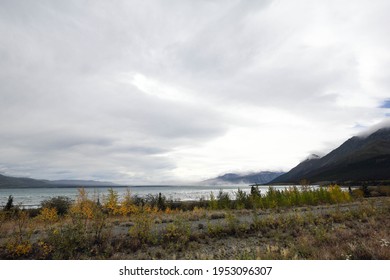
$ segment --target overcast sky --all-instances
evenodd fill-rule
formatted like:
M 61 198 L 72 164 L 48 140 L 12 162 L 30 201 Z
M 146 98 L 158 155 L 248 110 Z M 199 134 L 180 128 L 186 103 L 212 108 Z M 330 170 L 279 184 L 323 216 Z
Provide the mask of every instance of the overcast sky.
M 36 1 L 0 0 L 0 174 L 51 179 L 91 179 L 133 184 L 197 181 L 217 176 L 227 172 L 245 172 L 267 170 L 288 171 L 311 153 L 325 154 L 349 138 L 372 126 L 390 119 L 390 1 L 312 1 L 308 0 L 250 1 L 185 1 L 181 0 L 153 1 Z

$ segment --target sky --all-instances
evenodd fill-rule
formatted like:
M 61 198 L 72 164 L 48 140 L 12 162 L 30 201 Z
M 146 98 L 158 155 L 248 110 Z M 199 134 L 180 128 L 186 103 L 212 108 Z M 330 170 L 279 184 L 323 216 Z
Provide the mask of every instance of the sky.
M 151 184 L 202 181 L 228 172 L 287 171 L 313 153 L 324 155 L 351 137 L 390 119 L 390 20 L 388 16 L 390 1 L 337 1 L 283 0 L 245 1 L 233 0 L 101 1 L 44 1 L 0 0 L 0 174 L 49 179 L 78 179 L 99 180 L 130 184 Z

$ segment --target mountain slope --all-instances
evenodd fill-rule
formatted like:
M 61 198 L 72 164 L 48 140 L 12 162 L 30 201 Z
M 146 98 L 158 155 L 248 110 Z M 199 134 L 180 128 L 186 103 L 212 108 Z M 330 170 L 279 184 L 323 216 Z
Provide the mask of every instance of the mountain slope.
M 53 180 L 55 181 L 50 181 L 51 186 L 52 185 L 59 186 L 74 186 L 93 187 L 97 187 L 101 186 L 102 187 L 117 186 L 116 184 L 109 182 L 100 181 L 88 180 Z
M 115 184 L 108 182 L 103 182 L 88 180 L 55 180 L 57 181 L 41 180 L 26 178 L 15 177 L 5 176 L 0 174 L 0 188 L 26 188 L 49 187 L 82 187 L 80 186 L 87 187 L 105 187 L 116 186 Z
M 302 162 L 285 174 L 275 179 L 270 183 L 274 184 L 292 183 L 297 184 L 301 179 L 306 179 L 313 183 L 322 181 L 355 182 L 367 181 L 390 180 L 390 128 L 382 128 L 366 137 L 353 137 L 346 141 L 342 145 L 325 156 L 321 158 L 314 158 L 306 160 Z
M 0 188 L 12 188 L 33 187 L 45 187 L 49 186 L 49 181 L 43 180 L 39 180 L 28 178 L 15 177 L 5 176 L 0 174 Z
M 241 184 L 239 183 L 248 184 L 256 183 L 261 184 L 265 184 L 271 181 L 277 177 L 283 174 L 283 172 L 277 172 L 263 171 L 261 172 L 253 173 L 245 175 L 233 173 L 228 173 L 221 176 L 203 181 L 202 183 L 207 184 L 213 185 L 232 184 Z

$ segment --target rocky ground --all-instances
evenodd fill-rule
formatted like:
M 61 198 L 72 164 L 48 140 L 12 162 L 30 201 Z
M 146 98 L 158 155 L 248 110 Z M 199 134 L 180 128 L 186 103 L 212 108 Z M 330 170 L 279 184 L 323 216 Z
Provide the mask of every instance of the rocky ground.
M 194 221 L 190 221 L 191 234 L 187 241 L 143 246 L 134 251 L 121 251 L 114 253 L 110 258 L 117 259 L 390 259 L 390 198 L 372 198 L 356 202 L 339 205 L 327 205 L 312 207 L 298 207 L 287 209 L 276 209 L 264 211 L 221 211 L 209 213 Z M 124 223 L 113 228 L 114 235 L 127 235 L 133 223 Z M 165 223 L 158 223 L 154 226 L 159 235 L 163 235 L 171 222 Z
M 353 202 L 342 204 L 281 208 L 262 210 L 216 210 L 196 209 L 192 211 L 179 211 L 171 213 L 152 213 L 126 217 L 111 217 L 107 219 L 88 221 L 88 227 L 84 227 L 73 220 L 62 220 L 52 224 L 39 222 L 33 219 L 3 220 L 0 230 L 0 259 L 157 259 L 390 259 L 390 197 L 378 197 L 357 200 Z

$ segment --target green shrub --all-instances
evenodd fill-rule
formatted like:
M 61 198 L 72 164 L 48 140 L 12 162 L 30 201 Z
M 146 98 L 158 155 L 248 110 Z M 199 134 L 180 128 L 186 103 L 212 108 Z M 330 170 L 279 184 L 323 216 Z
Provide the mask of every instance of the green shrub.
M 213 223 L 209 221 L 207 223 L 207 232 L 210 237 L 215 237 L 219 236 L 225 232 L 225 229 L 221 223 L 217 222 L 218 223 Z
M 218 209 L 231 209 L 232 204 L 231 201 L 229 194 L 220 190 L 218 194 L 217 199 Z
M 46 242 L 52 249 L 51 258 L 56 259 L 78 259 L 79 256 L 85 254 L 89 247 L 91 243 L 85 231 L 84 224 L 80 221 L 77 223 L 69 224 L 65 225 L 59 229 L 55 229 L 48 232 L 48 236 Z
M 240 225 L 240 221 L 235 215 L 230 212 L 229 212 L 226 217 L 227 227 L 228 231 L 232 234 L 237 234 L 243 231 L 243 227 Z
M 11 194 L 8 198 L 7 202 L 3 209 L 5 211 L 9 211 L 13 209 L 14 207 L 13 201 L 13 197 Z
M 188 242 L 190 237 L 191 233 L 190 223 L 184 220 L 179 218 L 179 219 L 174 220 L 174 222 L 167 225 L 166 230 L 165 228 L 164 240 L 168 241 L 169 242 L 176 242 L 179 246 L 184 245 Z
M 227 213 L 221 212 L 213 212 L 215 213 L 211 213 L 209 217 L 210 220 L 223 219 L 225 218 L 226 214 Z
M 236 192 L 235 209 L 239 209 L 250 208 L 251 205 L 250 204 L 249 197 L 246 192 L 245 192 L 241 190 L 239 188 L 237 192 Z
M 208 204 L 209 209 L 214 210 L 218 209 L 218 203 L 212 191 L 210 194 L 209 206 Z
M 153 221 L 150 217 L 150 216 L 143 213 L 141 213 L 136 216 L 134 220 L 134 224 L 129 230 L 129 235 L 133 238 L 137 240 L 142 244 L 148 243 L 152 241 L 153 237 L 152 231 Z
M 166 197 L 160 193 L 158 195 L 157 204 L 157 208 L 162 211 L 165 211 L 166 207 Z
M 69 210 L 71 206 L 72 202 L 70 198 L 62 196 L 56 196 L 58 197 L 51 198 L 47 200 L 42 201 L 41 203 L 41 207 L 44 208 L 53 208 L 57 210 L 58 215 L 62 216 L 68 213 Z

